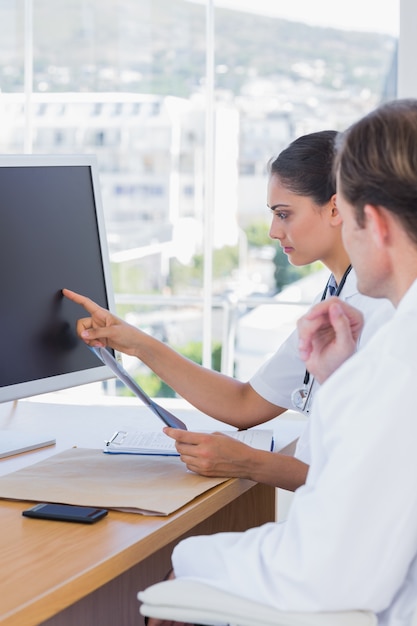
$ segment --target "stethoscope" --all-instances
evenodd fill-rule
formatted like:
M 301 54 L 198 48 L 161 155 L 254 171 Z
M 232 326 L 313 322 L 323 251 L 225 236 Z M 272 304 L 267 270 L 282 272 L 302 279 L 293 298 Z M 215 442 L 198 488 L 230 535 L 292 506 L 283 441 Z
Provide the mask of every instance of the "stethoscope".
M 293 405 L 296 409 L 304 413 L 308 414 L 310 410 L 312 393 L 312 389 L 314 384 L 314 378 L 310 381 L 310 373 L 306 370 L 303 382 L 303 386 L 294 390 L 292 393 L 291 397 Z M 347 278 L 353 266 L 349 265 L 346 270 L 333 296 L 339 296 L 343 288 Z M 328 280 L 321 296 L 321 301 L 325 300 L 331 283 L 334 279 L 333 275 L 331 275 Z

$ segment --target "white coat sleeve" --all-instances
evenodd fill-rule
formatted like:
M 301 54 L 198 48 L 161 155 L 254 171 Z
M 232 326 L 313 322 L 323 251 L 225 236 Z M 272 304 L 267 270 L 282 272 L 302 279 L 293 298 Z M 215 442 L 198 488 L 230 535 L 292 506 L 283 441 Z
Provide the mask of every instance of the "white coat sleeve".
M 299 356 L 298 343 L 298 332 L 294 330 L 280 347 L 259 369 L 250 379 L 250 384 L 258 394 L 271 403 L 286 409 L 294 409 L 292 402 L 292 392 L 297 388 L 302 386 L 306 371 L 305 366 Z

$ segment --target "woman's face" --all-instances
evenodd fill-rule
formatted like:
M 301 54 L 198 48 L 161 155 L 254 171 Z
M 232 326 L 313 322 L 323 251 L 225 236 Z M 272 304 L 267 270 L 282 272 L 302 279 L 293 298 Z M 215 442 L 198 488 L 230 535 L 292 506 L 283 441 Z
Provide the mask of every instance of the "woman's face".
M 320 260 L 325 262 L 327 257 L 332 256 L 333 250 L 335 244 L 336 230 L 332 224 L 332 201 L 323 206 L 317 205 L 310 197 L 296 194 L 288 190 L 281 182 L 279 177 L 273 174 L 269 179 L 267 203 L 273 214 L 269 233 L 271 238 L 278 240 L 290 263 L 295 266 L 302 266 Z

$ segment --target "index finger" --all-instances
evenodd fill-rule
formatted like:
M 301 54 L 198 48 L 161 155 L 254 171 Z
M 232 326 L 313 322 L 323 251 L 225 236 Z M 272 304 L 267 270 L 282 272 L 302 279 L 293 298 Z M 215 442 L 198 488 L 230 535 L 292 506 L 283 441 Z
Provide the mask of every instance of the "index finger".
M 87 297 L 72 291 L 68 289 L 64 288 L 62 291 L 63 295 L 70 300 L 82 306 L 88 313 L 92 314 L 96 311 L 102 308 L 96 303 Z

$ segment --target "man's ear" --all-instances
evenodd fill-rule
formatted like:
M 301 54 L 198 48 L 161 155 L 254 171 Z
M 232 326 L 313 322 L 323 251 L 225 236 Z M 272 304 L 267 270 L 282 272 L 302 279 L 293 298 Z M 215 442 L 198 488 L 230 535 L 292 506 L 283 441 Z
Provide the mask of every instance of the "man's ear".
M 388 215 L 384 207 L 368 204 L 364 206 L 364 214 L 366 222 L 365 227 L 369 228 L 369 231 L 374 240 L 375 245 L 378 247 L 384 247 L 388 244 L 390 232 Z
M 330 199 L 329 201 L 330 205 L 331 217 L 332 225 L 339 226 L 342 222 L 342 220 L 339 212 L 337 206 L 337 195 L 333 194 Z

